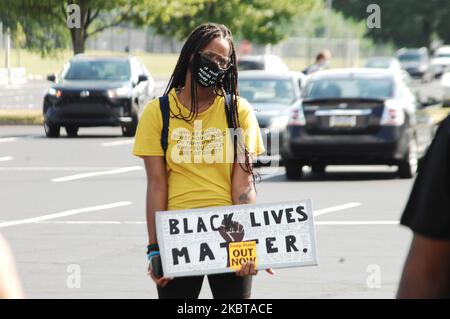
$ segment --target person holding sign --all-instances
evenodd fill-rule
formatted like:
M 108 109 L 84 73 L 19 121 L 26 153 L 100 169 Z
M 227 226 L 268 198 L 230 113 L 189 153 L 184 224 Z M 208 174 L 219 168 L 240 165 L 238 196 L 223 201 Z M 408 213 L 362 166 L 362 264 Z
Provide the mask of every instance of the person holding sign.
M 149 273 L 157 285 L 159 298 L 198 298 L 204 277 L 202 276 L 171 278 L 159 277 L 159 250 L 155 228 L 155 211 L 182 210 L 207 207 L 254 203 L 256 199 L 255 179 L 252 167 L 252 160 L 254 156 L 262 154 L 264 149 L 259 127 L 251 105 L 238 93 L 236 54 L 231 32 L 225 25 L 207 23 L 199 26 L 189 35 L 182 49 L 176 66 L 163 96 L 150 102 L 146 107 L 139 121 L 132 153 L 144 159 L 147 177 L 147 225 L 149 237 L 148 256 L 150 260 Z M 254 262 L 245 263 L 234 273 L 209 275 L 208 279 L 214 298 L 250 298 L 252 276 L 257 273 Z M 222 236 L 232 242 L 238 239 L 236 225 L 224 223 L 220 231 Z

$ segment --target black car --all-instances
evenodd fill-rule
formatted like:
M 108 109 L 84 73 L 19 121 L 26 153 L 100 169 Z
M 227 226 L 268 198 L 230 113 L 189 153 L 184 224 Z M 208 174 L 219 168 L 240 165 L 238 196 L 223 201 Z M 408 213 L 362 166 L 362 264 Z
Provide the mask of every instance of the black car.
M 305 75 L 299 72 L 286 72 L 282 73 L 278 72 L 260 71 L 241 71 L 239 74 L 239 89 L 240 95 L 248 100 L 253 107 L 265 144 L 266 153 L 259 157 L 259 164 L 269 164 L 271 160 L 279 160 L 279 139 L 282 133 L 283 123 L 278 121 L 280 114 L 299 103 L 301 99 L 301 88 Z
M 430 82 L 433 76 L 431 68 L 430 61 L 429 53 L 427 48 L 411 49 L 404 48 L 397 51 L 397 57 L 403 69 L 409 73 L 411 77 L 421 78 L 423 82 Z
M 77 55 L 66 64 L 59 80 L 53 75 L 48 75 L 47 80 L 57 83 L 50 87 L 44 98 L 43 108 L 45 133 L 49 137 L 59 137 L 60 129 L 64 125 L 68 136 L 76 136 L 80 127 L 105 126 L 121 126 L 123 136 L 134 136 L 138 122 L 138 115 L 147 101 L 153 97 L 154 81 L 144 65 L 135 57 L 93 57 L 82 55 Z
M 361 164 L 398 166 L 398 175 L 402 178 L 412 178 L 416 172 L 418 160 L 424 153 L 433 136 L 434 130 L 431 119 L 427 116 L 411 91 L 398 73 L 383 70 L 365 69 L 343 69 L 341 70 L 319 72 L 308 77 L 302 94 L 303 98 L 301 106 L 291 110 L 280 151 L 286 170 L 286 174 L 289 179 L 299 179 L 302 175 L 302 166 L 311 166 L 314 173 L 324 173 L 326 165 L 356 165 Z

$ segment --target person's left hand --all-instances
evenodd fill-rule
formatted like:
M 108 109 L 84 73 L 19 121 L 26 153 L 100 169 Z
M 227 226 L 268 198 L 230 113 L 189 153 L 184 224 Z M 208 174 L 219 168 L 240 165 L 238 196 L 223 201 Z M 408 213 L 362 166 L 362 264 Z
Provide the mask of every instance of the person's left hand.
M 252 275 L 257 275 L 258 271 L 255 266 L 254 262 L 246 262 L 248 263 L 244 263 L 242 267 L 237 272 L 236 270 L 236 275 L 240 277 Z M 266 269 L 266 272 L 271 275 L 275 275 L 275 272 L 272 270 L 274 269 L 268 268 L 270 269 Z

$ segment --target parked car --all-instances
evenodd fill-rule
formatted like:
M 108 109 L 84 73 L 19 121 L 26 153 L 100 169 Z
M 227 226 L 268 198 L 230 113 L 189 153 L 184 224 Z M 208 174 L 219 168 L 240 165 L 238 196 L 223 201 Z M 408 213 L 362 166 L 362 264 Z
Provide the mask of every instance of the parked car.
M 342 70 L 324 71 L 307 77 L 301 105 L 291 111 L 280 151 L 286 170 L 286 174 L 289 179 L 298 179 L 302 177 L 302 166 L 312 166 L 313 173 L 323 173 L 327 165 L 356 165 L 361 164 L 398 166 L 398 176 L 402 178 L 412 178 L 416 171 L 418 160 L 423 154 L 431 140 L 434 132 L 432 121 L 421 108 L 415 96 L 397 73 L 385 70 L 373 69 L 340 69 Z
M 298 104 L 301 99 L 301 88 L 304 82 L 306 76 L 302 73 L 298 72 L 290 72 L 284 73 L 260 71 L 241 71 L 239 74 L 239 87 L 240 95 L 248 100 L 255 110 L 255 114 L 263 137 L 266 143 L 266 156 L 279 158 L 279 142 L 280 136 L 285 129 L 287 124 L 287 119 L 283 120 L 280 115 L 284 114 L 289 114 L 287 111 Z
M 431 61 L 431 67 L 436 78 L 442 76 L 446 69 L 446 68 L 450 66 L 450 46 L 443 46 L 436 50 L 433 57 Z
M 77 55 L 68 62 L 64 67 L 59 78 L 54 75 L 49 75 L 47 79 L 55 83 L 49 89 L 44 98 L 43 108 L 45 133 L 49 137 L 58 137 L 60 133 L 60 128 L 64 126 L 68 136 L 76 136 L 80 127 L 105 126 L 121 126 L 123 136 L 134 136 L 138 121 L 138 115 L 146 102 L 153 97 L 154 87 L 154 81 L 149 72 L 141 62 L 135 57 L 97 57 L 82 55 Z
M 367 68 L 371 68 L 386 69 L 391 70 L 395 72 L 401 72 L 402 68 L 402 67 L 398 59 L 394 57 L 385 57 L 379 56 L 377 57 L 372 57 L 368 58 L 364 67 Z
M 365 66 L 363 67 L 367 68 L 382 69 L 390 70 L 397 73 L 401 75 L 403 79 L 408 85 L 412 83 L 412 79 L 409 73 L 403 69 L 400 62 L 397 58 L 393 57 L 370 57 L 366 62 Z
M 444 107 L 450 107 L 450 66 L 447 66 L 443 72 L 443 74 L 441 80 L 442 92 L 443 92 L 442 96 L 443 104 Z
M 240 71 L 253 70 L 261 70 L 271 72 L 280 72 L 278 73 L 288 72 L 288 68 L 281 58 L 275 55 L 268 54 L 266 55 L 248 55 L 238 58 L 238 67 Z
M 397 53 L 397 57 L 401 64 L 402 68 L 408 72 L 412 77 L 420 78 L 423 82 L 427 82 L 431 80 L 434 76 L 431 69 L 430 64 L 430 59 L 429 54 L 427 48 L 412 49 L 402 48 Z

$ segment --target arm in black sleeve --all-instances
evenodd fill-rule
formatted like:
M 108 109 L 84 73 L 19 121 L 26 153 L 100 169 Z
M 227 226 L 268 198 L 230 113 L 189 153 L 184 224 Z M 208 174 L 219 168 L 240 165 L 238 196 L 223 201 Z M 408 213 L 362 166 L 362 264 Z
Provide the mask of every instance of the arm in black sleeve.
M 440 126 L 419 170 L 415 183 L 401 220 L 401 224 L 409 227 L 415 233 L 434 239 L 450 239 L 450 133 L 450 116 Z

